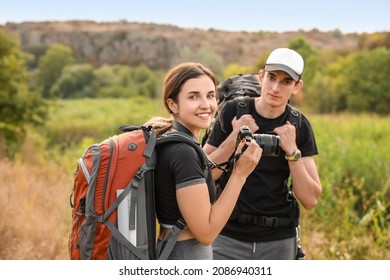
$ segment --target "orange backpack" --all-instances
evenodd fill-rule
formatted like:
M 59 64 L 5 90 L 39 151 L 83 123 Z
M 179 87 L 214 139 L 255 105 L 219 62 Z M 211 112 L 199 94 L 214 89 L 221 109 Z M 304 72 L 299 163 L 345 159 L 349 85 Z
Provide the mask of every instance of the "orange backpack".
M 153 127 L 134 127 L 126 126 L 121 128 L 123 133 L 109 138 L 100 143 L 88 147 L 77 163 L 73 189 L 70 199 L 72 210 L 72 225 L 68 241 L 70 259 L 166 259 L 173 247 L 180 232 L 185 226 L 184 220 L 179 220 L 172 230 L 169 242 L 170 246 L 165 246 L 162 253 L 156 253 L 156 220 L 154 194 L 154 172 L 157 160 L 154 146 L 171 141 L 186 142 L 194 147 L 201 158 L 206 171 L 206 159 L 200 145 L 191 138 L 180 132 L 168 133 L 156 139 Z

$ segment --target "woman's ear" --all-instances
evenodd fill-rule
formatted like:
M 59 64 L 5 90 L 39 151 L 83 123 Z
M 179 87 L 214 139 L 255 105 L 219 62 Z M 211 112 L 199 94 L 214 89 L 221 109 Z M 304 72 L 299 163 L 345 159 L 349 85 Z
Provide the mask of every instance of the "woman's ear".
M 176 103 L 171 99 L 170 98 L 166 100 L 168 101 L 166 101 L 169 108 L 171 112 L 171 113 L 176 114 L 178 113 L 178 107 Z

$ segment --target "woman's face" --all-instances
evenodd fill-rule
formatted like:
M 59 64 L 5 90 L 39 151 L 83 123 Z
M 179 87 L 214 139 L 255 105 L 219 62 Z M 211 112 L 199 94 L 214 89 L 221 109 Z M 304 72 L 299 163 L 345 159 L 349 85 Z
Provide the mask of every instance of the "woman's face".
M 196 78 L 187 80 L 183 85 L 178 96 L 178 102 L 174 103 L 172 99 L 168 99 L 168 104 L 176 119 L 192 131 L 195 136 L 199 137 L 201 129 L 205 129 L 209 127 L 213 118 L 214 118 L 217 108 L 217 103 L 216 99 L 215 86 L 212 80 L 207 75 L 203 75 Z

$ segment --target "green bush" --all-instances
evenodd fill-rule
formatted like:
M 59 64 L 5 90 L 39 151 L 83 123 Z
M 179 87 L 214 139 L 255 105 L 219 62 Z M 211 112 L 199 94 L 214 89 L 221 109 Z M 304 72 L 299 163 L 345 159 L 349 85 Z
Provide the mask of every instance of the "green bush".
M 312 117 L 312 124 L 315 132 L 320 155 L 316 157 L 316 161 L 320 175 L 323 188 L 323 193 L 315 210 L 303 213 L 302 223 L 303 233 L 307 229 L 311 230 L 310 234 L 314 232 L 322 234 L 321 252 L 316 252 L 317 258 L 330 259 L 372 259 L 389 258 L 390 240 L 389 214 L 390 206 L 390 165 L 386 162 L 390 155 L 390 148 L 388 144 L 390 139 L 390 133 L 389 118 L 382 118 L 372 115 L 345 115 L 333 116 L 329 115 Z M 307 244 L 307 250 L 317 250 L 313 244 Z M 311 238 L 306 235 L 303 240 Z

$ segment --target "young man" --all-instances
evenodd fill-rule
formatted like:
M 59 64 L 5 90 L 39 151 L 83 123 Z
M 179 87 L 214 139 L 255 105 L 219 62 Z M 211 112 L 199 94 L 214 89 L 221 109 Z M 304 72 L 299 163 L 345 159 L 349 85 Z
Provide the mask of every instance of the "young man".
M 250 128 L 252 134 L 271 134 L 280 136 L 281 151 L 278 156 L 263 156 L 253 172 L 249 175 L 241 192 L 233 214 L 219 236 L 213 243 L 214 259 L 295 259 L 297 252 L 297 226 L 299 222 L 299 207 L 294 195 L 305 209 L 312 209 L 316 204 L 322 192 L 322 188 L 313 156 L 318 154 L 315 138 L 310 123 L 303 114 L 298 134 L 295 127 L 289 122 L 291 111 L 288 102 L 292 94 L 298 93 L 304 84 L 301 78 L 304 66 L 304 62 L 300 54 L 291 49 L 281 48 L 274 50 L 269 56 L 263 69 L 259 71 L 258 76 L 261 87 L 261 96 L 254 99 L 249 104 L 249 113 L 237 119 L 236 115 L 237 111 L 234 101 L 227 102 L 213 128 L 210 136 L 204 147 L 206 154 L 217 163 L 226 162 L 234 151 L 238 133 L 241 127 L 245 125 Z M 293 187 L 292 192 L 288 185 L 290 174 Z M 223 172 L 214 170 L 214 179 Z

